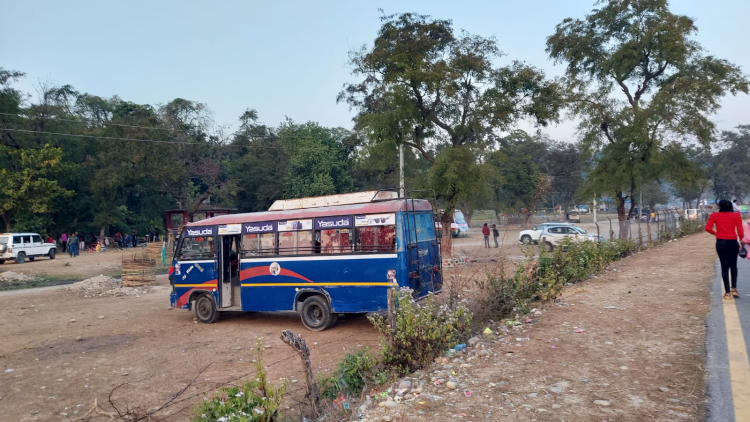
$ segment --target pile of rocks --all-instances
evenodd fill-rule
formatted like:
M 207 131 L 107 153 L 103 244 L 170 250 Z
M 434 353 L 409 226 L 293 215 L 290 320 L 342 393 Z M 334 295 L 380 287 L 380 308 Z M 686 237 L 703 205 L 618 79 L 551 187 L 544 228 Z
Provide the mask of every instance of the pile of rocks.
M 73 284 L 66 287 L 68 291 L 76 293 L 83 293 L 84 297 L 108 297 L 129 296 L 140 297 L 140 295 L 148 293 L 148 289 L 143 287 L 123 287 L 121 280 L 102 275 L 100 275 Z
M 31 275 L 10 271 L 0 272 L 0 283 L 14 283 L 32 281 L 36 279 L 35 275 Z

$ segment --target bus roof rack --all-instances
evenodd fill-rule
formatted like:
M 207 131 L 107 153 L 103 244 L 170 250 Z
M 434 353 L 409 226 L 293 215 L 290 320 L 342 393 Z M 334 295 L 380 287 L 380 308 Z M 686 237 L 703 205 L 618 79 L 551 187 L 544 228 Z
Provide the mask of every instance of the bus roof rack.
M 268 211 L 279 211 L 323 207 L 342 205 L 347 205 L 369 203 L 386 200 L 398 199 L 398 191 L 379 190 L 377 191 L 369 191 L 341 194 L 295 199 L 277 200 L 272 204 Z

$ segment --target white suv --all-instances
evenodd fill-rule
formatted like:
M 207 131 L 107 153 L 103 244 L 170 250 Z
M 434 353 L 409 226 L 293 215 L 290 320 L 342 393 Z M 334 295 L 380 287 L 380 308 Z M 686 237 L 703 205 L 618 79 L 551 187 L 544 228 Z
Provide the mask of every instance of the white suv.
M 55 243 L 45 243 L 40 235 L 36 233 L 0 233 L 0 264 L 2 264 L 7 260 L 13 259 L 18 263 L 23 263 L 27 258 L 32 261 L 37 257 L 46 256 L 51 259 L 55 259 L 56 247 Z

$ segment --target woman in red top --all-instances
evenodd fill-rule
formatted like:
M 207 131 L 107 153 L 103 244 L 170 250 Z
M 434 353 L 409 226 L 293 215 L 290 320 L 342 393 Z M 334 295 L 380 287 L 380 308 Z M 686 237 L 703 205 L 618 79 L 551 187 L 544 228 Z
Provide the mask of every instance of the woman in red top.
M 744 233 L 740 213 L 733 211 L 732 203 L 729 200 L 723 199 L 719 203 L 719 212 L 715 212 L 710 215 L 705 228 L 708 232 L 716 236 L 716 249 L 721 265 L 723 283 L 725 288 L 725 292 L 724 299 L 730 299 L 733 297 L 739 297 L 737 290 L 737 262 L 738 252 L 740 247 L 737 241 L 738 235 L 741 240 L 744 236 Z M 730 285 L 729 274 L 731 270 L 731 290 Z M 714 232 L 714 225 L 717 227 Z

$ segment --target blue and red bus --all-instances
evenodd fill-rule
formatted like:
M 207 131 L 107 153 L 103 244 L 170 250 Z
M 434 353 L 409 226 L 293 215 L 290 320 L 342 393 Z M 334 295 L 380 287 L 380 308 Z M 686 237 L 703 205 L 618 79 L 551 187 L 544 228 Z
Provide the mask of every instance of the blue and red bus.
M 215 323 L 222 311 L 274 312 L 297 311 L 307 329 L 319 331 L 334 325 L 339 314 L 376 312 L 387 309 L 387 290 L 395 285 L 411 288 L 416 299 L 442 290 L 440 247 L 434 227 L 434 213 L 429 201 L 417 199 L 394 199 L 390 192 L 368 192 L 295 200 L 278 201 L 266 212 L 223 215 L 188 224 L 180 232 L 169 277 L 172 287 L 171 306 L 194 311 L 196 318 L 203 323 Z

